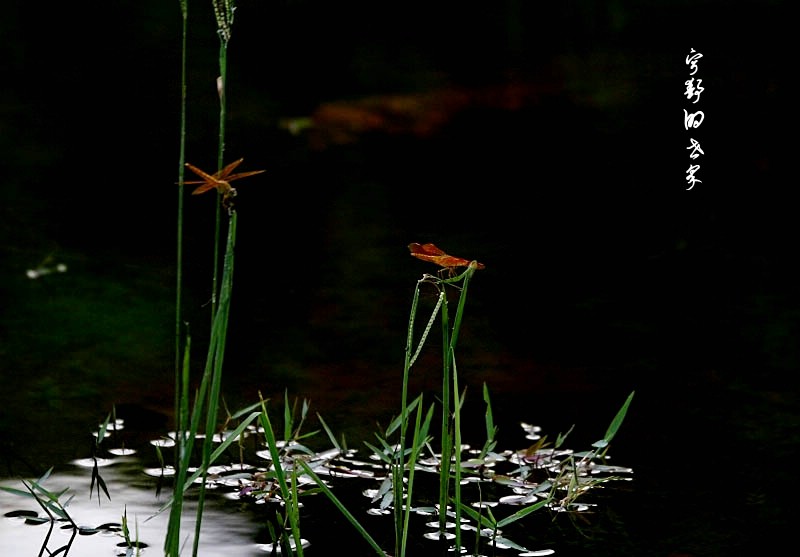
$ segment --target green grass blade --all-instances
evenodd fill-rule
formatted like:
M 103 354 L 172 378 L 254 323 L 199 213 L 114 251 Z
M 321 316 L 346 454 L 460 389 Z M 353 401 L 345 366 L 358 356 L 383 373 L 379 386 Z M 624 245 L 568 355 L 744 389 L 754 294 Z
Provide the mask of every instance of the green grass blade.
M 497 522 L 497 527 L 502 528 L 507 525 L 517 521 L 534 512 L 546 506 L 549 501 L 547 500 L 542 500 L 532 505 L 520 510 Z
M 317 416 L 325 431 L 330 441 L 335 448 L 341 453 L 343 452 L 342 448 L 336 439 L 333 433 L 326 423 L 323 419 L 322 416 L 317 413 Z
M 345 507 L 322 480 L 314 472 L 303 460 L 297 460 L 298 464 L 302 467 L 305 473 L 318 485 L 321 490 L 352 525 L 376 553 L 378 555 L 382 557 L 386 557 L 386 554 L 372 537 L 349 510 Z
M 292 493 L 287 485 L 285 473 L 282 465 L 279 451 L 274 433 L 264 400 L 261 401 L 262 410 L 259 414 L 270 454 L 275 471 L 275 475 L 279 485 L 289 518 L 292 532 L 295 539 L 295 549 L 299 557 L 303 556 L 302 541 L 300 538 L 299 529 L 297 522 L 299 515 L 297 511 L 298 504 L 297 499 L 292 499 Z M 299 459 L 294 462 L 302 462 Z
M 621 426 L 622 422 L 623 422 L 630 404 L 634 396 L 635 392 L 634 390 L 627 398 L 625 402 L 616 415 L 609 426 L 604 436 L 604 440 L 607 444 L 613 439 Z

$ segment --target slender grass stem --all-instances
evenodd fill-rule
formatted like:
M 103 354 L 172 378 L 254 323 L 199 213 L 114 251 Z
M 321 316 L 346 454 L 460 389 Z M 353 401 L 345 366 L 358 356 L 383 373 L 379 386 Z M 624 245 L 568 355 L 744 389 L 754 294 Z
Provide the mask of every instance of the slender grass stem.
M 188 10 L 188 0 L 180 0 L 182 19 L 181 46 L 181 81 L 180 116 L 178 178 L 176 249 L 176 268 L 175 343 L 175 408 L 178 409 L 179 397 L 179 379 L 181 367 L 182 323 L 182 307 L 183 235 L 184 188 L 186 134 L 187 80 L 186 70 L 187 62 Z
M 219 100 L 219 128 L 218 143 L 217 164 L 220 171 L 224 166 L 225 139 L 226 127 L 226 98 L 227 76 L 227 39 L 220 33 L 221 40 L 219 52 L 219 68 L 220 74 L 217 81 Z M 211 301 L 212 317 L 216 314 L 216 307 L 217 301 L 216 297 L 219 267 L 221 229 L 222 225 L 222 192 L 217 192 L 218 203 L 216 203 L 214 244 L 212 280 L 212 297 Z
M 188 365 L 189 344 L 188 335 L 184 351 L 182 350 L 183 266 L 183 230 L 185 157 L 186 141 L 187 85 L 188 0 L 180 0 L 182 24 L 181 37 L 181 79 L 179 145 L 177 204 L 176 256 L 175 344 L 175 366 L 174 405 L 176 420 L 177 444 L 174 463 L 175 470 L 179 469 L 183 444 L 185 440 L 183 430 L 186 426 L 183 401 L 187 401 Z M 180 517 L 183 505 L 182 491 L 178 494 L 177 488 L 174 492 L 175 502 L 174 511 L 177 515 L 177 520 L 170 519 L 168 531 L 164 546 L 165 555 L 179 555 Z M 183 355 L 183 365 L 180 361 Z M 185 407 L 188 411 L 188 401 Z
M 442 304 L 441 313 L 443 357 L 442 388 L 441 397 L 441 450 L 439 492 L 439 517 L 440 535 L 444 535 L 446 529 L 447 515 L 447 508 L 449 499 L 451 451 L 452 444 L 451 440 L 450 427 L 451 352 L 451 339 L 450 335 L 447 302 Z M 443 289 L 440 295 L 444 297 L 445 293 Z

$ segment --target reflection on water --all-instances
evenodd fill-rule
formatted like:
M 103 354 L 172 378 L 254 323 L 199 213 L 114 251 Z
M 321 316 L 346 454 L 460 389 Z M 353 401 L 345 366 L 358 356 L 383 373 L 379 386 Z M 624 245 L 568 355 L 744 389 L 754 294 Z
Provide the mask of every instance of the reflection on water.
M 96 492 L 90 499 L 91 468 L 74 465 L 63 467 L 44 482 L 44 487 L 55 492 L 68 488 L 74 497 L 66 508 L 78 526 L 95 528 L 107 523 L 121 523 L 123 514 L 127 513 L 131 539 L 148 544 L 151 554 L 161 554 L 169 513 L 155 514 L 168 499 L 170 490 L 166 490 L 156 498 L 156 479 L 143 475 L 139 459 L 124 456 L 100 471 L 111 496 L 109 501 L 104 495 L 98 503 Z M 264 555 L 255 542 L 256 529 L 247 517 L 236 506 L 211 493 L 207 496 L 200 541 L 200 556 L 209 557 Z M 21 519 L 2 516 L 0 520 L 0 555 L 39 556 L 47 535 L 48 524 L 28 525 Z M 119 533 L 105 532 L 92 535 L 76 535 L 69 554 L 77 556 L 115 555 L 124 539 Z M 41 517 L 44 513 L 33 500 L 0 491 L 0 508 L 4 514 L 13 510 L 36 510 Z M 190 546 L 194 529 L 195 505 L 191 498 L 187 500 L 181 531 Z M 60 522 L 53 530 L 47 548 L 52 551 L 68 543 L 72 533 L 72 529 L 60 529 Z M 1 485 L 18 489 L 25 489 L 20 481 L 4 480 Z

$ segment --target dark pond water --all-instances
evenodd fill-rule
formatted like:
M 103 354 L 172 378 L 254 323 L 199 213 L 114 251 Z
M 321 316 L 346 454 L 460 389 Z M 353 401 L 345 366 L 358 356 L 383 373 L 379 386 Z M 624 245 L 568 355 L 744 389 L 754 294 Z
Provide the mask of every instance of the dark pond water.
M 786 200 L 788 148 L 779 132 L 787 104 L 782 2 L 718 13 L 702 2 L 692 7 L 577 4 L 575 10 L 510 3 L 491 17 L 442 8 L 410 11 L 380 24 L 364 19 L 365 6 L 314 8 L 308 1 L 274 7 L 241 3 L 231 48 L 227 160 L 245 156 L 242 170 L 267 169 L 265 175 L 241 181 L 235 285 L 223 393 L 232 410 L 264 397 L 304 399 L 356 447 L 397 413 L 408 312 L 416 280 L 433 268 L 408 256 L 407 243 L 433 241 L 451 253 L 486 263 L 471 285 L 457 358 L 467 393 L 467 433 L 483 434 L 480 388 L 485 381 L 492 393 L 501 446 L 519 450 L 519 421 L 538 424 L 552 436 L 576 426 L 570 438 L 576 450 L 598 439 L 630 391 L 637 394 L 611 453 L 617 464 L 634 467 L 633 479 L 603 493 L 601 512 L 580 532 L 566 520 L 532 522 L 527 533 L 536 548 L 555 548 L 558 555 L 722 556 L 769 553 L 790 539 L 798 440 L 798 307 L 794 206 Z M 175 180 L 178 145 L 178 15 L 153 2 L 117 10 L 126 23 L 74 35 L 74 10 L 41 20 L 22 5 L 5 17 L 12 46 L 0 120 L 6 200 L 0 210 L 0 406 L 0 475 L 5 486 L 55 467 L 54 485 L 75 489 L 74 511 L 91 524 L 118 520 L 122 506 L 140 518 L 157 506 L 152 478 L 140 473 L 152 451 L 107 469 L 112 504 L 89 500 L 87 471 L 70 463 L 89 455 L 92 429 L 115 405 L 143 446 L 172 428 L 175 297 Z M 216 41 L 210 16 L 197 13 L 190 62 L 188 161 L 211 170 L 216 153 Z M 186 199 L 185 315 L 194 337 L 194 373 L 200 373 L 207 334 L 213 198 Z M 704 52 L 703 182 L 687 193 L 683 92 L 689 48 Z M 205 555 L 249 554 L 263 527 L 260 518 L 221 498 L 208 511 Z M 334 511 L 319 502 L 306 520 L 313 548 L 327 547 L 333 531 L 350 550 L 358 542 Z M 0 518 L 0 554 L 37 555 L 46 531 Z M 412 389 L 432 401 L 440 388 L 437 337 L 414 371 Z M 79 538 L 75 555 L 110 554 L 109 538 Z M 317 126 L 296 136 L 286 124 L 315 113 Z M 141 532 L 159 548 L 159 521 L 150 521 Z M 2 513 L 21 504 L 2 493 Z M 41 267 L 55 272 L 33 279 L 26 272 Z

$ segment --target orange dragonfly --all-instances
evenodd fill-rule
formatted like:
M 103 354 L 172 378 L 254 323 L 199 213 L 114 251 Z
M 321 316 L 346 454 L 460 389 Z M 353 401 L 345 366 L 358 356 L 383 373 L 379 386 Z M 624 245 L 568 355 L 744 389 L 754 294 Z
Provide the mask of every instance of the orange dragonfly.
M 472 261 L 465 259 L 449 255 L 432 243 L 421 244 L 417 243 L 411 243 L 408 247 L 412 256 L 425 261 L 435 263 L 447 270 L 452 274 L 456 267 L 463 267 L 471 265 Z M 484 269 L 486 265 L 475 261 L 475 269 Z
M 209 174 L 187 162 L 185 166 L 204 180 L 184 181 L 184 184 L 202 184 L 193 190 L 192 195 L 198 195 L 215 188 L 222 196 L 222 204 L 230 211 L 232 207 L 232 200 L 236 195 L 236 190 L 231 186 L 229 182 L 234 180 L 266 172 L 262 170 L 253 171 L 231 174 L 244 160 L 241 158 L 224 167 L 224 168 L 213 175 Z

